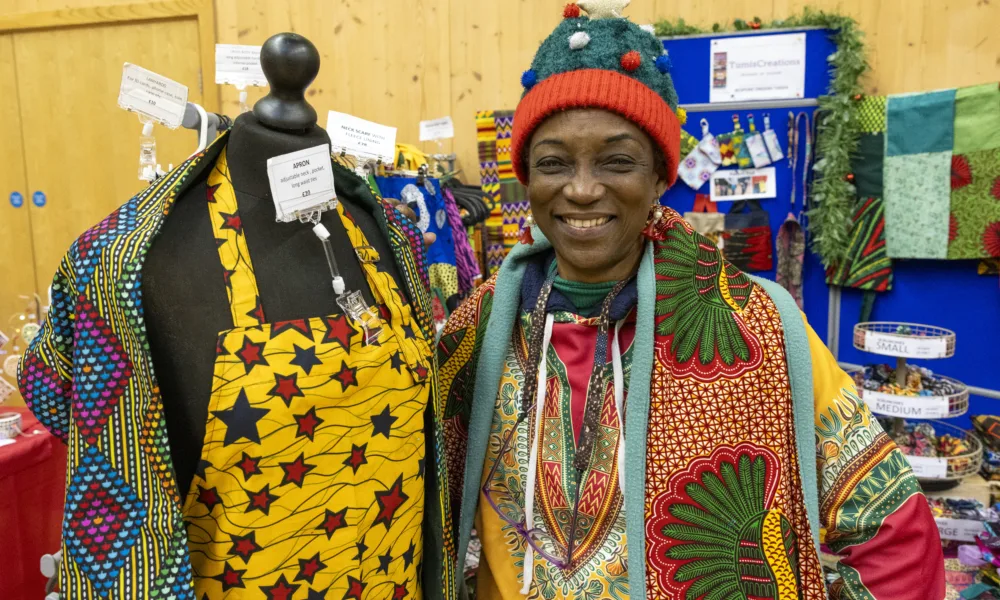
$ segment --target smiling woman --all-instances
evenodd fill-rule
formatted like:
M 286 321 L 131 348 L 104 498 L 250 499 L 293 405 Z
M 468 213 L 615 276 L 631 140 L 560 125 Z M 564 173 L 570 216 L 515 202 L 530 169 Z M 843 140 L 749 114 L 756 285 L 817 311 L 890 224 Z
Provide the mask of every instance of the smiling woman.
M 857 396 L 853 383 L 810 329 L 787 292 L 771 282 L 752 279 L 726 262 L 720 250 L 659 200 L 677 177 L 680 121 L 667 58 L 658 40 L 619 15 L 625 0 L 567 6 L 564 20 L 543 44 L 522 81 L 526 90 L 514 116 L 510 155 L 517 177 L 527 185 L 535 226 L 510 253 L 499 272 L 451 316 L 439 343 L 441 439 L 448 467 L 438 480 L 452 492 L 450 509 L 459 524 L 447 558 L 460 571 L 474 526 L 483 547 L 477 583 L 478 600 L 522 598 L 736 598 L 818 600 L 827 597 L 817 546 L 821 526 L 831 549 L 841 553 L 840 580 L 829 590 L 833 596 L 937 600 L 945 593 L 938 529 L 906 461 Z

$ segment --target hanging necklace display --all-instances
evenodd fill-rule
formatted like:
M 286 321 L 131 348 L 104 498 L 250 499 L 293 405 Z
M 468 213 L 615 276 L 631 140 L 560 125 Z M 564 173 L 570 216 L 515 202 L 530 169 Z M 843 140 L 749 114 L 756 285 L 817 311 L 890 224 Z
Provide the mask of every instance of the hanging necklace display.
M 806 243 L 804 229 L 800 221 L 805 210 L 796 215 L 794 211 L 797 191 L 800 140 L 799 123 L 805 122 L 805 151 L 802 163 L 803 210 L 805 207 L 807 194 L 806 185 L 808 181 L 808 173 L 811 162 L 812 138 L 808 113 L 802 112 L 797 117 L 789 111 L 789 141 L 788 156 L 792 182 L 790 202 L 792 209 L 779 229 L 776 241 L 778 259 L 775 280 L 790 293 L 800 309 L 804 307 L 802 276 Z

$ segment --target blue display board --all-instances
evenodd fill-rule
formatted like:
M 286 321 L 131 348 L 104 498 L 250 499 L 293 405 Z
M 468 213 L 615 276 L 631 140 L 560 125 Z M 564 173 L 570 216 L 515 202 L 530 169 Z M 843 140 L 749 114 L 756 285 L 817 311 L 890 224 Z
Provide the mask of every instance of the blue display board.
M 976 275 L 976 261 L 894 261 L 894 285 L 892 291 L 878 295 L 871 320 L 904 321 L 929 324 L 953 330 L 957 335 L 956 353 L 952 359 L 916 362 L 972 386 L 1000 390 L 1000 352 L 995 345 L 1000 336 L 1000 287 L 996 278 Z M 763 34 L 721 34 L 716 36 L 676 38 L 663 41 L 673 64 L 671 73 L 682 105 L 708 103 L 711 72 L 710 45 L 713 38 Z M 715 135 L 732 131 L 732 114 L 739 114 L 744 130 L 748 128 L 748 115 L 753 113 L 758 130 L 763 128 L 763 114 L 770 113 L 771 125 L 786 150 L 788 110 L 808 113 L 812 119 L 815 107 L 730 111 L 689 112 L 686 130 L 697 138 L 701 137 L 699 122 L 704 117 Z M 803 273 L 805 312 L 810 323 L 824 341 L 828 339 L 829 288 L 825 285 L 825 273 L 817 256 L 807 250 Z M 785 30 L 806 33 L 806 96 L 811 99 L 826 93 L 830 80 L 828 56 L 836 50 L 827 30 Z M 840 313 L 839 360 L 850 363 L 895 362 L 892 358 L 878 356 L 855 350 L 852 345 L 853 329 L 860 315 L 863 292 L 844 288 Z M 796 175 L 799 180 L 799 200 L 791 206 L 791 170 L 787 159 L 775 164 L 778 198 L 761 201 L 762 207 L 769 213 L 773 237 L 789 213 L 801 211 L 801 169 Z M 691 210 L 696 192 L 679 180 L 665 197 L 665 203 L 682 213 Z M 968 414 L 1000 414 L 1000 404 L 995 400 L 972 396 Z M 958 426 L 969 427 L 968 415 L 952 421 Z M 728 212 L 731 203 L 718 203 L 718 212 Z M 771 271 L 754 273 L 773 280 L 775 272 Z M 707 183 L 699 192 L 708 193 Z

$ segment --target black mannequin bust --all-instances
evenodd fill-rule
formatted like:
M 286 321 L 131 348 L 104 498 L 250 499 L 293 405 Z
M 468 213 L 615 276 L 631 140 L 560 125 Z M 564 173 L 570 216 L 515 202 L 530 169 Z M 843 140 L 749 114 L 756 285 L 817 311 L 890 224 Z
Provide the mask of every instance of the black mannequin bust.
M 226 148 L 229 168 L 267 322 L 325 316 L 342 312 L 336 301 L 322 245 L 309 224 L 277 222 L 266 170 L 266 159 L 331 142 L 325 130 L 316 125 L 316 111 L 305 101 L 304 92 L 319 71 L 319 52 L 306 38 L 286 32 L 271 37 L 262 47 L 261 63 L 271 87 L 270 93 L 235 121 Z M 186 496 L 200 458 L 212 386 L 217 334 L 234 327 L 206 201 L 208 169 L 197 183 L 189 186 L 179 197 L 150 248 L 143 269 L 145 318 L 154 368 L 163 399 L 172 457 L 180 494 Z M 352 197 L 351 188 L 336 180 L 337 196 L 381 257 L 377 268 L 400 281 L 390 245 L 369 207 Z M 321 220 L 330 233 L 333 249 L 348 290 L 360 290 L 370 305 L 375 303 L 352 245 L 336 212 L 326 211 Z

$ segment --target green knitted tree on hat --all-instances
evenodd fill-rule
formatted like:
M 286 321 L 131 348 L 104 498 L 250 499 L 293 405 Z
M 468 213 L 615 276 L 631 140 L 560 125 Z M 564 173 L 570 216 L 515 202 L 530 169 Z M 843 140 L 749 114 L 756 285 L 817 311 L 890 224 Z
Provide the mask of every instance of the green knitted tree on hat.
M 598 69 L 615 71 L 639 81 L 661 96 L 673 111 L 677 109 L 678 98 L 669 73 L 670 62 L 661 42 L 656 37 L 625 18 L 607 18 L 595 19 L 579 15 L 576 5 L 569 5 L 564 13 L 568 16 L 541 45 L 528 71 L 521 77 L 526 93 L 535 85 L 553 75 L 583 69 Z

